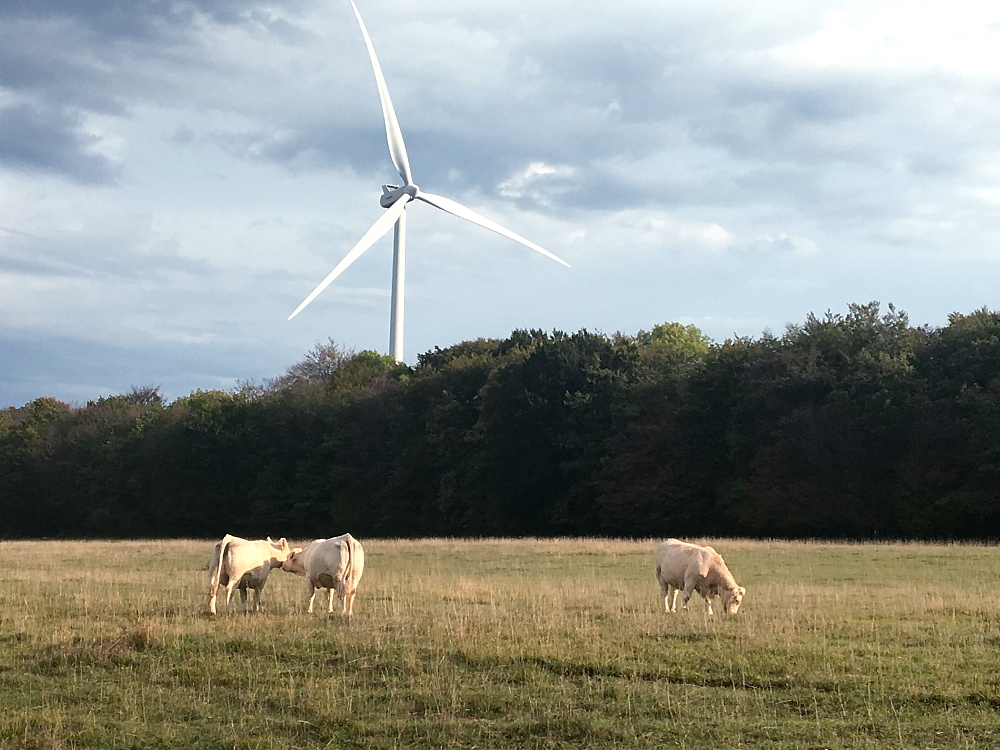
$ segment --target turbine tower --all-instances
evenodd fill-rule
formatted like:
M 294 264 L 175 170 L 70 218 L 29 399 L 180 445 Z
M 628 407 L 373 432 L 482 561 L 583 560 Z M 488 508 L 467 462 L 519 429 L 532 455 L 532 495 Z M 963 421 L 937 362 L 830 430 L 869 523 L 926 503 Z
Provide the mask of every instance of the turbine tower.
M 398 362 L 403 360 L 403 343 L 406 207 L 411 201 L 418 200 L 505 236 L 530 248 L 568 267 L 569 264 L 543 248 L 468 208 L 450 199 L 422 191 L 413 181 L 403 138 L 374 48 L 360 13 L 352 0 L 351 4 L 360 26 L 371 60 L 381 101 L 390 156 L 403 182 L 402 186 L 384 184 L 380 204 L 386 211 L 322 282 L 313 290 L 288 318 L 294 318 L 349 266 L 395 225 L 391 306 L 390 343 L 391 353 Z

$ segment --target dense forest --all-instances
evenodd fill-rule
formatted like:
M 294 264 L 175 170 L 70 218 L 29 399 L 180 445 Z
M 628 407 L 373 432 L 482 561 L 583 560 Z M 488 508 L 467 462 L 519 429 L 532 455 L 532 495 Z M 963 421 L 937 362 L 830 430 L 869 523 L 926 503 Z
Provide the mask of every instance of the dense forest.
M 504 340 L 474 340 L 424 353 L 413 368 L 372 352 L 348 353 L 332 342 L 318 346 L 281 377 L 227 391 L 199 391 L 167 403 L 155 387 L 139 387 L 74 408 L 49 397 L 0 412 L 0 537 L 109 537 L 328 536 L 350 531 L 358 536 L 683 535 L 953 539 L 1000 539 L 1000 312 L 954 313 L 943 328 L 912 327 L 904 313 L 872 303 L 789 326 L 784 334 L 710 342 L 696 327 L 667 323 L 635 335 L 517 331 Z

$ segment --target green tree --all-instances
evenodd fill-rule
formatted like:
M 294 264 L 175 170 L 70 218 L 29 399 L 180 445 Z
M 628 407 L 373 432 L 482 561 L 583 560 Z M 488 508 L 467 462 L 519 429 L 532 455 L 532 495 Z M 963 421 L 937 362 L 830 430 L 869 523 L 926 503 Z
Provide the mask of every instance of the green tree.
M 910 328 L 906 314 L 891 307 L 883 315 L 877 302 L 865 305 L 851 305 L 846 316 L 829 313 L 822 320 L 810 314 L 804 326 L 790 326 L 782 342 L 782 359 L 787 363 L 788 383 L 780 384 L 768 398 L 787 405 L 776 420 L 768 420 L 770 432 L 750 461 L 739 516 L 749 532 L 797 536 L 890 536 L 900 534 L 896 467 L 903 454 L 916 410 L 924 401 L 925 385 L 913 366 L 916 351 L 926 340 L 926 331 Z
M 654 326 L 648 334 L 644 331 L 640 331 L 636 337 L 638 343 L 670 349 L 684 354 L 690 357 L 702 356 L 708 353 L 711 342 L 710 338 L 697 327 L 692 324 L 684 325 L 674 322 L 665 322 Z

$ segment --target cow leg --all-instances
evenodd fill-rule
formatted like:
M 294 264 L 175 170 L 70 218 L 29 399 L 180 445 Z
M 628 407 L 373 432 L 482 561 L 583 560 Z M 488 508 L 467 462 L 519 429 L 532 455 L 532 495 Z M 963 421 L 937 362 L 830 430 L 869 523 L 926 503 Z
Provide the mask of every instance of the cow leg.
M 263 606 L 262 603 L 262 592 L 264 587 L 263 584 L 259 587 L 254 589 L 254 611 L 261 611 Z
M 341 580 L 339 581 L 335 581 L 335 589 L 342 606 L 341 616 L 347 614 L 346 589 L 346 580 Z M 330 611 L 332 614 L 333 606 L 333 590 L 331 590 L 330 599 Z
M 671 587 L 659 576 L 659 569 L 657 569 L 657 579 L 661 594 L 661 598 L 664 602 L 665 612 L 669 614 L 671 610 L 669 600 L 670 591 Z
M 683 593 L 682 602 L 682 608 L 686 611 L 690 600 L 694 593 L 696 584 L 693 578 L 692 580 L 686 581 Z
M 677 599 L 680 589 L 676 587 L 668 585 L 667 588 L 668 589 L 665 601 L 666 611 L 669 613 L 676 613 L 677 605 Z
M 327 591 L 329 591 L 328 602 L 328 614 L 332 615 L 333 611 L 334 596 L 336 592 L 335 588 L 331 588 Z
M 232 610 L 231 600 L 233 591 L 236 587 L 239 581 L 231 579 L 226 586 L 226 606 L 227 612 L 231 612 Z
M 705 598 L 707 609 L 707 615 L 713 615 L 712 600 L 712 596 L 706 596 Z
M 351 616 L 353 613 L 353 603 L 356 592 L 353 588 L 349 590 L 345 590 L 344 605 L 344 614 Z
M 313 612 L 313 608 L 316 590 L 312 581 L 307 581 L 307 595 L 309 596 L 309 600 L 307 612 L 311 614 Z
M 213 578 L 210 583 L 210 591 L 209 610 L 210 614 L 215 615 L 217 611 L 216 605 L 218 592 L 220 583 L 224 585 L 229 584 L 227 579 L 224 583 L 222 579 L 222 574 L 217 578 Z
M 240 585 L 239 590 L 242 610 L 245 614 L 247 611 L 247 589 L 246 585 Z

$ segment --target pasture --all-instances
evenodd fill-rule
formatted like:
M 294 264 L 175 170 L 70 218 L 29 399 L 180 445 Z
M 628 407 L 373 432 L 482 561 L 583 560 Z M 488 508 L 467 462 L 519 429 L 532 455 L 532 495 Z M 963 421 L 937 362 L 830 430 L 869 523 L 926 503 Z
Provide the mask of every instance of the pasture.
M 539 748 L 1000 748 L 1000 548 L 956 545 L 796 543 L 711 540 L 749 593 L 737 618 L 707 617 L 697 596 L 687 614 L 664 615 L 650 561 L 656 542 L 605 540 L 363 540 L 367 559 L 352 620 L 305 613 L 303 580 L 275 569 L 264 593 L 265 613 L 206 616 L 209 541 L 93 542 L 3 542 L 0 550 L 0 748 Z

